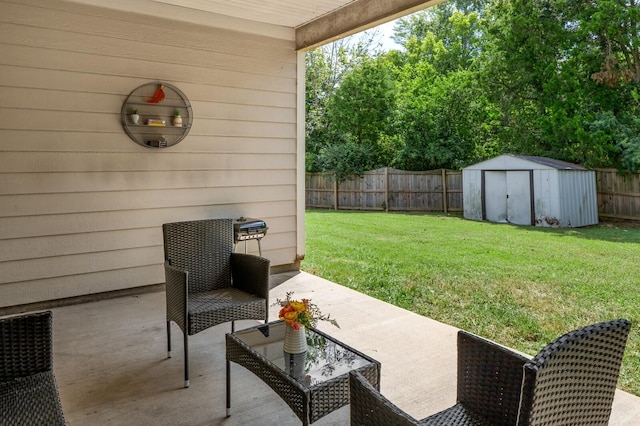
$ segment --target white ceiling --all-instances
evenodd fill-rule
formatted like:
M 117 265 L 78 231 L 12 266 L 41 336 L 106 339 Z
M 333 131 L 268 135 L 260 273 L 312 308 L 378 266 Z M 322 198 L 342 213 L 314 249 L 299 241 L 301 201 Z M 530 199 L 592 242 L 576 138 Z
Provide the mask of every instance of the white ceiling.
M 294 40 L 296 50 L 308 49 L 378 25 L 445 1 L 446 0 L 108 0 L 66 0 L 71 2 L 159 17 L 168 18 L 185 22 L 216 27 L 285 39 Z
M 151 0 L 155 3 L 161 3 L 199 11 L 203 11 L 286 27 L 295 28 L 328 14 L 357 0 Z

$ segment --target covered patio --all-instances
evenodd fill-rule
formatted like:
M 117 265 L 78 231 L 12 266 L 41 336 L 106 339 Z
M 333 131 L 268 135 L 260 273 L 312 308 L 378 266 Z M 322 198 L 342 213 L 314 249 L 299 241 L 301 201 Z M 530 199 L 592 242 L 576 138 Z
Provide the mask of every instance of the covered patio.
M 0 129 L 0 315 L 46 309 L 54 312 L 54 364 L 65 415 L 71 425 L 281 425 L 299 422 L 286 405 L 258 379 L 238 365 L 232 365 L 232 418 L 225 418 L 225 365 L 224 336 L 230 326 L 217 326 L 191 338 L 191 388 L 183 389 L 181 351 L 176 348 L 173 360 L 166 357 L 162 224 L 173 221 L 222 217 L 260 217 L 270 226 L 262 248 L 272 267 L 272 301 L 289 291 L 311 299 L 340 322 L 341 330 L 322 323 L 320 328 L 382 363 L 382 392 L 413 416 L 422 417 L 452 405 L 455 399 L 456 329 L 299 271 L 304 254 L 304 50 L 442 2 L 438 0 L 324 0 L 311 3 L 285 0 L 110 0 L 0 0 L 0 77 L 0 108 L 4 117 Z M 187 97 L 193 110 L 193 124 L 184 142 L 168 148 L 146 148 L 133 142 L 123 129 L 123 102 L 135 87 L 157 81 L 177 86 Z M 611 425 L 640 424 L 640 399 L 623 392 L 617 393 Z M 318 424 L 346 424 L 349 415 L 346 407 L 320 420 Z
M 54 309 L 54 365 L 66 418 L 70 425 L 125 425 L 296 425 L 300 422 L 286 404 L 258 378 L 240 366 L 232 364 L 232 417 L 225 418 L 225 361 L 224 334 L 230 330 L 229 323 L 217 326 L 193 337 L 190 345 L 192 374 L 191 387 L 185 390 L 182 385 L 182 350 L 176 347 L 173 359 L 166 359 L 166 342 L 164 292 L 158 291 Z M 454 404 L 456 393 L 456 329 L 372 298 L 342 286 L 303 272 L 272 275 L 271 301 L 284 297 L 286 292 L 294 290 L 296 297 L 308 297 L 339 321 L 340 329 L 321 322 L 319 328 L 382 363 L 381 390 L 389 398 L 415 417 L 421 418 Z M 640 398 L 618 390 L 615 398 L 610 425 L 640 425 Z M 349 411 L 348 405 L 319 420 L 318 425 L 348 425 Z M 237 323 L 237 328 L 254 325 L 254 320 Z M 272 308 L 270 316 L 276 320 L 277 310 Z

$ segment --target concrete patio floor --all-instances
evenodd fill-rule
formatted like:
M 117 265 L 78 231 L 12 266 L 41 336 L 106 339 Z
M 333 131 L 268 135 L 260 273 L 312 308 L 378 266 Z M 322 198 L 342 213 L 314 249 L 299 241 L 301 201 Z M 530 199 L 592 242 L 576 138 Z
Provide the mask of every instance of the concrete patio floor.
M 52 309 L 54 314 L 54 366 L 68 425 L 296 425 L 300 423 L 286 404 L 254 375 L 232 362 L 232 417 L 225 418 L 225 361 L 224 334 L 230 331 L 230 324 L 219 325 L 190 338 L 191 387 L 183 389 L 183 370 L 182 335 L 178 327 L 173 325 L 174 354 L 172 359 L 166 359 L 165 298 L 162 291 Z M 381 390 L 387 397 L 416 418 L 421 418 L 454 404 L 456 395 L 456 328 L 423 317 L 306 273 L 286 273 L 272 276 L 271 301 L 284 297 L 287 291 L 295 291 L 295 297 L 310 298 L 340 323 L 340 329 L 322 322 L 318 327 L 381 362 Z M 618 390 L 614 403 L 610 425 L 640 425 L 640 398 Z M 316 425 L 348 425 L 349 410 L 347 406 L 319 420 Z M 236 324 L 237 329 L 255 325 L 257 321 L 243 321 Z M 270 318 L 277 319 L 277 307 L 270 307 Z

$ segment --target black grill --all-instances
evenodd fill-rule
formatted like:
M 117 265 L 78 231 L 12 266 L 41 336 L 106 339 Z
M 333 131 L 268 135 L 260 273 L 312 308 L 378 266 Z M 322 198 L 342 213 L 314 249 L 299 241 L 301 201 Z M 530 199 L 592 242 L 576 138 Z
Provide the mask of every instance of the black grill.
M 266 235 L 268 228 L 266 224 L 263 220 L 252 218 L 247 218 L 241 217 L 234 220 L 233 224 L 234 232 L 234 239 L 235 243 L 251 240 L 259 240 Z

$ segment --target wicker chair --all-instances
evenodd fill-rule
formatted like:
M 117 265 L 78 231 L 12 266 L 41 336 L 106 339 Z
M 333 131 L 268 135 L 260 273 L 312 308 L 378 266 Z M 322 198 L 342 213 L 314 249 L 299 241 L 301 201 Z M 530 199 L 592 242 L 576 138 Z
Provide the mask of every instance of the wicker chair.
M 416 420 L 385 398 L 358 373 L 350 373 L 351 425 L 492 425 L 607 425 L 609 418 L 627 337 L 631 326 L 629 321 L 623 319 L 591 325 L 565 334 L 548 345 L 533 358 L 529 359 L 496 344 L 463 331 L 458 332 L 458 363 L 457 404 L 447 409 L 421 420 Z
M 167 329 L 168 345 L 168 357 L 171 358 L 171 321 L 175 322 L 183 331 L 184 341 L 184 359 L 185 387 L 189 387 L 188 337 L 218 324 L 231 321 L 234 330 L 234 320 L 253 319 L 268 320 L 269 268 L 270 264 L 269 260 L 258 256 L 233 252 L 233 224 L 231 219 L 212 219 L 163 224 L 165 263 Z
M 52 315 L 51 311 L 5 318 L 0 320 L 0 422 L 3 426 L 42 425 L 65 425 L 59 393 L 53 370 Z

